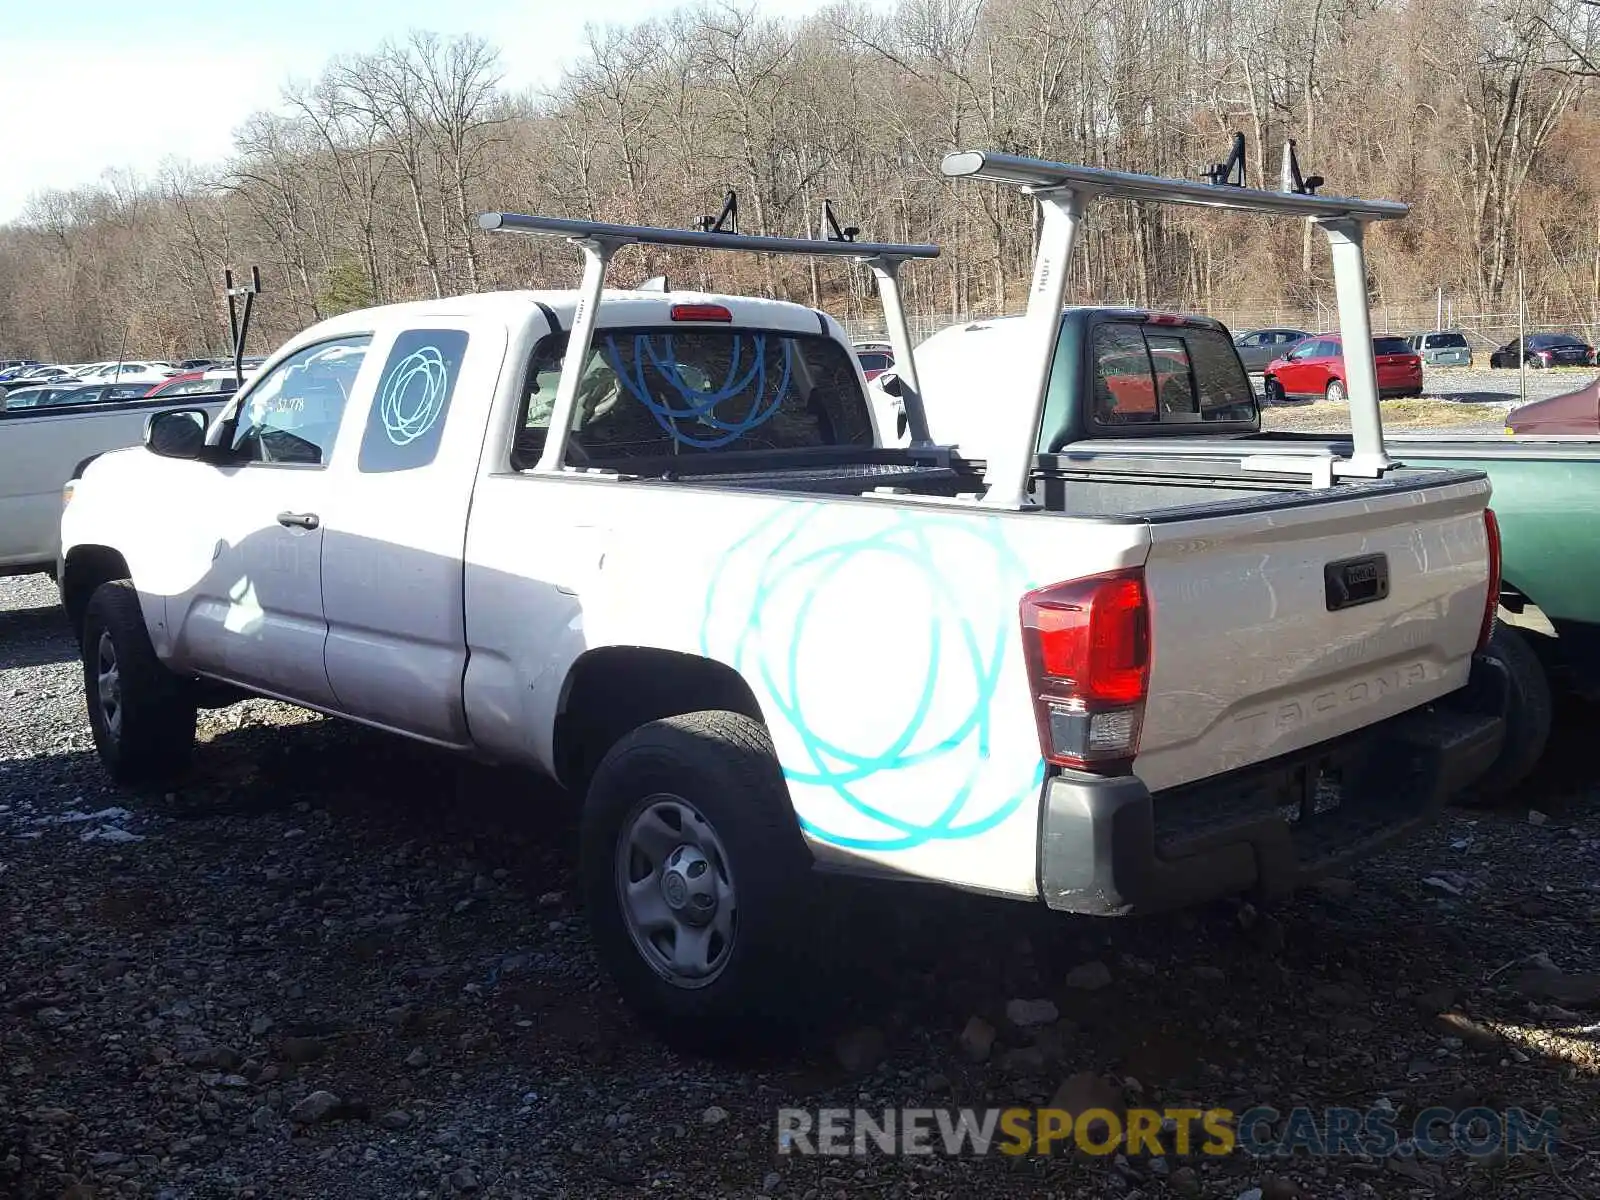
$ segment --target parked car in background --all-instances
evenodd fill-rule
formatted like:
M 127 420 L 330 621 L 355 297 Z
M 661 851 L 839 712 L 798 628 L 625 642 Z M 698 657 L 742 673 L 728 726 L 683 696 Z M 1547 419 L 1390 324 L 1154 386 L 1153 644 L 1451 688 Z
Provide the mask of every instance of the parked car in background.
M 238 383 L 234 370 L 230 367 L 182 372 L 150 388 L 144 395 L 150 398 L 206 394 L 231 393 L 237 389 Z M 247 367 L 244 372 L 247 379 L 253 371 Z
M 48 403 L 54 395 L 77 390 L 77 385 L 41 384 L 8 389 L 0 388 L 0 395 L 3 395 L 5 409 L 16 410 L 33 407 Z
M 1320 334 L 1302 341 L 1285 355 L 1269 364 L 1265 370 L 1264 390 L 1269 403 L 1280 403 L 1286 398 L 1322 398 L 1341 403 L 1347 396 L 1341 338 L 1336 334 Z M 1377 336 L 1372 339 L 1380 398 L 1413 397 L 1422 393 L 1422 359 L 1403 336 Z
M 1525 404 L 1512 410 L 1506 417 L 1506 431 L 1507 435 L 1539 437 L 1572 435 L 1593 438 L 1600 437 L 1600 378 L 1575 391 Z
M 1595 361 L 1595 348 L 1574 335 L 1560 332 L 1532 334 L 1526 337 L 1524 346 L 1520 347 L 1515 338 L 1492 352 L 1489 360 L 1491 368 L 1516 368 L 1525 360 L 1529 368 L 1541 368 L 1577 365 L 1593 365 Z
M 176 364 L 177 368 L 182 372 L 201 371 L 214 367 L 222 365 L 224 360 L 213 358 L 192 358 L 183 360 Z
M 893 347 L 887 342 L 857 342 L 852 345 L 862 369 L 865 379 L 869 382 L 894 365 Z
M 93 372 L 80 373 L 79 377 L 83 382 L 96 384 L 125 383 L 142 383 L 153 384 L 161 382 L 177 373 L 177 369 L 166 363 L 155 361 L 130 361 L 108 364 Z
M 84 384 L 71 381 L 64 381 L 37 389 L 42 395 L 27 404 L 27 394 L 36 389 L 23 389 L 7 396 L 7 408 L 36 407 L 95 404 L 143 398 L 149 385 L 142 383 Z M 23 402 L 18 404 L 19 396 Z
M 52 382 L 76 378 L 73 372 L 65 367 L 54 365 L 47 365 L 30 369 L 20 376 L 20 380 L 30 383 L 39 382 Z
M 64 486 L 69 487 L 90 462 L 107 451 L 139 445 L 149 415 L 173 407 L 171 402 L 143 400 L 142 393 L 149 385 L 119 384 L 111 385 L 42 386 L 0 395 L 0 576 L 45 572 L 53 574 L 58 550 Z M 186 400 L 185 405 L 215 413 L 226 399 L 215 394 Z
M 1273 361 L 1287 354 L 1292 347 L 1311 335 L 1305 331 L 1285 327 L 1253 330 L 1237 335 L 1233 341 L 1247 372 L 1261 372 Z
M 1471 348 L 1464 334 L 1458 331 L 1434 330 L 1436 331 L 1411 333 L 1405 337 L 1412 349 L 1418 352 L 1426 366 L 1471 366 L 1473 358 Z

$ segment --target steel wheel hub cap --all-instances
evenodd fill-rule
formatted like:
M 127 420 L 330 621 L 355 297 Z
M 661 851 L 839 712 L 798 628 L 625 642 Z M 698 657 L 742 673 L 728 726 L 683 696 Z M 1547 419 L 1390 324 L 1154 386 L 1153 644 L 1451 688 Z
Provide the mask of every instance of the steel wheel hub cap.
M 736 894 L 724 847 L 714 827 L 699 811 L 678 796 L 656 794 L 638 803 L 625 821 L 617 845 L 616 882 L 623 920 L 638 952 L 658 975 L 679 988 L 703 988 L 721 974 L 731 955 L 737 927 Z
M 122 710 L 119 667 L 114 646 L 108 633 L 102 633 L 98 641 L 96 655 L 98 701 L 107 731 L 114 738 L 120 737 Z

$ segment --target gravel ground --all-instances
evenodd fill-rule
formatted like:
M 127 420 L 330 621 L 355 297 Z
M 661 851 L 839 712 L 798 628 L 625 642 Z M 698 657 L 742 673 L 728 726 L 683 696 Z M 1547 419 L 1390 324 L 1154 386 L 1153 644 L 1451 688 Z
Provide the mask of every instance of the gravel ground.
M 841 884 L 830 934 L 838 945 L 842 1015 L 836 1026 L 763 1062 L 731 1066 L 677 1058 L 638 1031 L 596 966 L 575 904 L 573 804 L 544 787 L 266 701 L 205 715 L 194 777 L 174 793 L 143 795 L 111 788 L 94 758 L 74 653 L 46 579 L 0 580 L 0 1197 L 247 1197 L 634 1196 L 1156 1197 L 1599 1196 L 1600 825 L 1581 748 L 1594 712 L 1568 710 L 1551 760 L 1515 807 L 1489 815 L 1455 812 L 1429 834 L 1268 914 L 1235 904 L 1139 923 L 1068 921 L 1027 906 L 921 889 Z M 1556 1154 L 1483 1160 L 1185 1158 L 804 1158 L 776 1153 L 777 1107 L 1042 1104 L 1064 1087 L 1063 1103 L 1229 1106 L 1513 1106 L 1560 1111 L 1564 1142 Z
M 1518 371 L 1477 368 L 1425 368 L 1423 398 L 1383 402 L 1385 432 L 1417 431 L 1440 436 L 1464 435 L 1468 436 L 1503 435 L 1505 414 L 1522 404 Z M 1312 431 L 1349 429 L 1348 404 L 1293 402 L 1264 410 L 1263 424 L 1266 429 Z M 1593 381 L 1598 373 L 1594 369 L 1560 368 L 1527 372 L 1527 403 L 1578 390 Z M 1447 402 L 1447 407 L 1430 401 Z M 1259 375 L 1253 381 L 1260 387 Z

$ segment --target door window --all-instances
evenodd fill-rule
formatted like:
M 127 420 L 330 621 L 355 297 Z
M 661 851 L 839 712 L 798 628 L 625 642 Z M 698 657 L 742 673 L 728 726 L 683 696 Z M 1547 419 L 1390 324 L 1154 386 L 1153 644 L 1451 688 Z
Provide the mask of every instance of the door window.
M 237 415 L 232 446 L 235 460 L 250 463 L 325 465 L 331 456 L 343 412 L 371 339 L 370 335 L 355 335 L 306 346 L 277 365 L 248 392 Z
M 416 329 L 399 333 L 379 377 L 358 456 L 358 469 L 364 473 L 384 473 L 424 467 L 433 461 L 441 441 L 451 399 L 469 340 L 467 331 L 455 329 Z

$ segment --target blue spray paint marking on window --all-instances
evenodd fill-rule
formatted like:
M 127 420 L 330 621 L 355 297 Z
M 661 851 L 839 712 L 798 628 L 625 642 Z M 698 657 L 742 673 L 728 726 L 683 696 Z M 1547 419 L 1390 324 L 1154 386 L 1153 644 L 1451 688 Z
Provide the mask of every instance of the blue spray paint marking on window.
M 469 340 L 466 330 L 446 329 L 414 329 L 401 332 L 395 339 L 376 386 L 358 456 L 358 469 L 365 474 L 410 470 L 430 464 L 436 455 L 447 423 L 450 403 Z
M 968 517 L 958 522 L 900 513 L 869 534 L 802 546 L 797 542 L 816 510 L 780 509 L 728 548 L 711 580 L 702 621 L 701 650 L 710 656 L 712 629 L 725 634 L 728 620 L 744 622 L 723 658 L 764 693 L 762 700 L 776 727 L 780 721 L 794 731 L 806 761 L 785 764 L 785 777 L 795 783 L 826 787 L 855 813 L 884 828 L 880 836 L 852 836 L 828 829 L 802 815 L 799 823 L 812 837 L 845 848 L 884 851 L 913 849 L 930 842 L 971 838 L 995 828 L 1038 793 L 1044 777 L 1043 759 L 1035 759 L 1027 777 L 1019 779 L 1015 761 L 999 765 L 990 757 L 992 710 L 1016 632 L 1011 610 L 1001 606 L 970 612 L 944 572 L 939 551 L 952 537 L 980 539 L 995 559 L 1000 590 L 1018 595 L 1033 585 L 993 518 L 979 527 Z M 807 622 L 816 603 L 841 569 L 862 555 L 888 555 L 923 578 L 931 604 L 927 628 L 906 630 L 907 670 L 917 671 L 912 648 L 926 644 L 926 657 L 910 713 L 884 746 L 848 746 L 820 735 L 807 718 L 799 678 Z M 933 818 L 917 822 L 888 811 L 864 795 L 862 786 L 879 777 L 941 760 L 950 762 L 949 794 Z M 805 587 L 791 623 L 777 619 L 770 631 L 782 657 L 776 664 L 763 653 L 764 612 L 785 587 Z M 749 566 L 756 574 L 747 612 L 714 613 L 726 572 Z M 928 727 L 937 691 L 948 705 L 952 688 L 972 687 L 963 715 L 941 730 Z M 1013 781 L 996 794 L 995 770 L 1011 771 Z M 764 539 L 788 522 L 775 544 Z
M 791 381 L 793 347 L 787 338 L 781 339 L 784 368 L 770 399 L 766 398 L 768 380 L 766 359 L 767 339 L 764 335 L 738 335 L 732 341 L 729 368 L 721 388 L 699 389 L 683 378 L 683 371 L 675 356 L 673 335 L 664 335 L 665 356 L 657 352 L 652 335 L 640 334 L 634 340 L 632 372 L 628 367 L 613 335 L 606 338 L 606 360 L 626 390 L 676 442 L 700 449 L 715 449 L 729 444 L 766 423 L 779 412 Z M 657 400 L 646 382 L 646 361 L 683 403 L 683 408 Z M 749 391 L 749 408 L 743 418 L 730 421 L 716 414 L 717 407 Z M 715 436 L 697 436 L 681 429 L 681 421 L 704 425 L 720 432 Z M 746 339 L 751 343 L 752 361 L 743 374 L 739 374 L 742 352 Z

